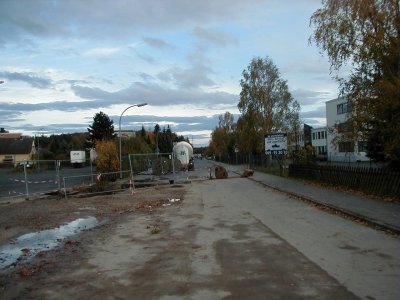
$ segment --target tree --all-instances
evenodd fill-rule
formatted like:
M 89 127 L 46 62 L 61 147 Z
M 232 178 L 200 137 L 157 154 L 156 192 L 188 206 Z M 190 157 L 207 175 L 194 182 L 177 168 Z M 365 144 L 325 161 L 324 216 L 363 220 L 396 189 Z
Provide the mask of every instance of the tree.
M 378 159 L 383 158 L 393 164 L 400 164 L 400 100 L 400 0 L 323 0 L 323 8 L 317 10 L 310 19 L 310 24 L 316 28 L 310 41 L 316 43 L 323 51 L 327 53 L 333 70 L 337 71 L 346 66 L 351 66 L 350 75 L 346 78 L 336 77 L 340 85 L 341 94 L 346 97 L 351 104 L 352 110 L 349 115 L 353 138 L 357 140 L 367 140 L 368 146 L 368 154 L 371 158 Z
M 89 134 L 89 138 L 93 146 L 96 142 L 97 141 L 110 140 L 115 138 L 113 121 L 105 113 L 101 112 L 95 114 L 92 125 L 89 126 L 88 130 Z
M 161 153 L 171 153 L 172 151 L 174 142 L 185 141 L 190 142 L 182 136 L 177 136 L 177 134 L 172 132 L 172 131 L 169 125 L 168 124 L 166 129 L 165 126 L 161 132 L 160 126 L 156 123 L 154 130 L 156 149 L 158 148 L 160 154 Z
M 231 113 L 227 111 L 224 115 L 220 115 L 219 118 L 219 127 L 225 128 L 227 132 L 231 132 L 234 131 L 234 117 Z
M 148 144 L 146 140 L 145 142 L 141 137 L 137 136 L 138 137 L 133 137 L 125 141 L 124 142 L 123 146 L 124 153 L 129 153 L 134 154 L 132 153 L 138 154 L 149 153 L 153 152 L 150 144 Z
M 299 108 L 299 104 L 294 102 L 288 88 L 287 82 L 280 78 L 280 74 L 278 69 L 268 57 L 264 58 L 257 57 L 253 59 L 247 69 L 242 72 L 243 78 L 240 83 L 242 89 L 240 95 L 240 100 L 238 106 L 241 116 L 238 121 L 238 130 L 239 142 L 241 149 L 251 153 L 255 151 L 261 153 L 264 147 L 264 135 L 268 133 L 285 132 L 293 130 L 291 121 L 298 112 Z
M 155 141 L 156 151 L 158 153 L 160 152 L 159 148 L 158 137 L 159 139 L 160 128 L 159 124 L 156 124 L 154 128 Z
M 109 140 L 96 140 L 96 150 L 97 156 L 96 161 L 97 171 L 101 173 L 105 173 L 116 172 L 119 170 L 119 161 L 117 147 L 115 141 Z M 105 177 L 111 179 L 116 179 L 115 174 L 110 174 Z
M 147 134 L 145 129 L 143 125 L 142 126 L 140 133 L 140 137 L 142 141 L 142 142 L 146 142 Z
M 223 127 L 217 127 L 212 131 L 211 135 L 211 139 L 210 148 L 211 148 L 213 153 L 220 157 L 225 156 L 229 155 L 228 154 L 229 148 L 228 150 L 229 137 L 226 131 Z
M 219 125 L 212 131 L 211 136 L 211 140 L 209 146 L 209 154 L 216 154 L 220 159 L 223 155 L 225 157 L 232 155 L 234 151 L 235 139 L 235 133 L 236 125 L 234 122 L 234 116 L 229 112 L 225 112 L 225 114 L 219 116 Z
M 295 144 L 295 151 L 299 150 L 298 139 L 299 141 L 299 134 L 301 129 L 300 112 L 300 104 L 295 99 L 290 105 L 289 113 L 286 115 L 286 119 L 285 122 L 287 123 L 287 127 L 290 128 L 288 136 L 288 144 Z

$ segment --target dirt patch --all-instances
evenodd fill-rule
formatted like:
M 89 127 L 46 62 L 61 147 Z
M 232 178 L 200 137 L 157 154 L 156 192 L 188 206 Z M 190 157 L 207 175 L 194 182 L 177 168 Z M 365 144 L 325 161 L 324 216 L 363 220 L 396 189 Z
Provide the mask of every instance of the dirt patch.
M 2 205 L 0 211 L 0 247 L 6 245 L 15 243 L 16 239 L 25 234 L 58 228 L 74 220 L 91 217 L 97 219 L 98 224 L 95 228 L 87 231 L 105 231 L 116 224 L 119 217 L 137 212 L 151 213 L 156 210 L 172 205 L 178 205 L 184 200 L 185 186 L 176 186 L 164 185 L 146 188 L 136 189 L 133 194 L 129 191 L 108 195 L 82 198 L 77 196 L 65 199 L 49 198 Z M 21 248 L 21 256 L 16 263 L 5 271 L 0 269 L 0 277 L 10 269 L 14 276 L 29 277 L 34 275 L 50 263 L 30 266 L 25 258 L 30 254 L 30 248 Z M 76 251 L 80 244 L 78 239 L 82 238 L 75 235 L 59 242 L 64 247 L 56 247 L 55 253 L 62 251 Z M 46 251 L 35 254 L 36 259 L 53 255 Z

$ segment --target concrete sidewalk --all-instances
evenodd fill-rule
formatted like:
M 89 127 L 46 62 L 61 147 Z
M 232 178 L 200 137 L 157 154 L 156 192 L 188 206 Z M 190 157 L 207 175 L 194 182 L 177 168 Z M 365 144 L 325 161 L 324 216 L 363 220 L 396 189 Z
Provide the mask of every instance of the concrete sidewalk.
M 376 200 L 364 196 L 360 196 L 345 192 L 321 187 L 307 183 L 303 181 L 289 178 L 282 177 L 256 171 L 250 179 L 264 185 L 272 188 L 301 198 L 342 212 L 348 215 L 356 217 L 369 223 L 376 226 L 393 231 L 400 234 L 400 205 L 393 203 Z M 230 171 L 240 174 L 243 172 L 243 167 L 237 166 L 229 166 Z

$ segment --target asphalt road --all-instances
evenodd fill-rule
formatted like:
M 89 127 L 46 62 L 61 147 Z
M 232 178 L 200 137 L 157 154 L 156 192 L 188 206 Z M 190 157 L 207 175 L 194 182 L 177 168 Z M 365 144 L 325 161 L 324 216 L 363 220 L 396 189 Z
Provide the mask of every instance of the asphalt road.
M 393 237 L 320 210 L 283 194 L 266 188 L 250 180 L 241 177 L 222 180 L 192 181 L 182 204 L 160 208 L 152 213 L 136 213 L 128 216 L 108 236 L 95 239 L 85 246 L 84 256 L 75 265 L 50 275 L 38 293 L 47 299 L 99 298 L 108 299 L 387 299 L 400 299 L 399 281 L 400 277 L 400 266 L 399 262 L 400 242 L 398 237 Z M 151 234 L 149 229 L 158 227 L 157 234 Z
M 80 168 L 64 167 L 60 169 L 59 174 L 54 170 L 41 169 L 31 170 L 28 169 L 27 176 L 29 196 L 40 193 L 44 193 L 51 190 L 58 189 L 58 187 L 63 187 L 63 178 L 68 176 L 68 183 L 70 186 L 74 184 L 79 184 L 83 181 L 91 180 L 90 176 L 86 176 L 91 174 L 91 166 Z M 26 191 L 25 174 L 23 170 L 7 169 L 0 169 L 0 201 L 8 197 L 16 197 L 26 195 Z

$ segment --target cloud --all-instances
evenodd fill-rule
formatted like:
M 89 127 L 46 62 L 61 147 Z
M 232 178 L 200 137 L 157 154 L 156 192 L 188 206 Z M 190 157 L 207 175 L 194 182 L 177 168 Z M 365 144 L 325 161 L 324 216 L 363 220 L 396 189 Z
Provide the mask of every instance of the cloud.
M 76 83 L 80 81 L 71 80 L 71 89 L 75 95 L 82 99 L 78 101 L 71 101 L 55 100 L 47 102 L 35 103 L 7 102 L 3 102 L 0 108 L 0 116 L 4 120 L 12 120 L 20 117 L 23 113 L 39 111 L 59 111 L 70 112 L 81 111 L 87 109 L 99 109 L 113 106 L 119 104 L 148 102 L 152 107 L 164 107 L 174 105 L 193 103 L 194 106 L 215 108 L 236 106 L 237 95 L 217 91 L 213 92 L 206 92 L 200 89 L 180 89 L 180 90 L 163 87 L 155 83 L 148 83 L 136 82 L 129 87 L 115 92 L 111 92 L 95 87 L 82 86 Z
M 147 54 L 137 54 L 139 58 L 140 58 L 144 61 L 148 63 L 154 64 L 156 61 L 157 60 L 153 57 Z
M 200 89 L 176 89 L 164 87 L 155 83 L 134 82 L 130 87 L 114 92 L 109 92 L 101 89 L 77 85 L 72 85 L 71 88 L 75 95 L 84 99 L 97 101 L 89 104 L 93 106 L 95 104 L 99 107 L 108 107 L 115 104 L 133 103 L 146 101 L 153 106 L 165 106 L 192 103 L 196 105 L 203 106 L 236 105 L 238 97 L 237 95 L 217 91 L 213 92 L 206 92 Z
M 3 128 L 7 128 L 6 124 L 8 124 L 12 122 L 19 122 L 24 120 L 24 118 L 22 118 L 23 113 L 21 111 L 17 111 L 9 110 L 1 108 L 0 111 L 0 121 L 1 119 L 4 124 L 0 126 Z
M 211 22 L 216 22 L 239 17 L 259 4 L 263 4 L 264 0 L 253 0 L 250 5 L 244 1 L 221 0 L 217 1 L 185 1 L 177 0 L 165 1 L 119 0 L 51 1 L 43 0 L 27 1 L 1 0 L 0 5 L 0 32 L 6 36 L 4 40 L 13 40 L 19 42 L 26 36 L 42 37 L 47 38 L 56 37 L 62 35 L 65 39 L 72 36 L 90 39 L 128 37 L 145 29 L 156 32 L 160 29 L 173 30 L 191 27 Z M 100 28 L 98 24 L 103 24 Z
M 193 34 L 198 38 L 208 43 L 210 43 L 217 46 L 225 46 L 231 44 L 237 43 L 237 41 L 235 38 L 228 34 L 220 31 L 214 30 L 209 30 L 197 26 L 193 31 Z
M 301 117 L 304 118 L 310 119 L 311 118 L 326 118 L 326 109 L 325 105 L 318 107 L 313 110 L 308 111 L 304 111 L 300 113 Z
M 180 135 L 184 135 L 192 139 L 198 140 L 196 145 L 207 145 L 211 130 L 218 125 L 219 115 L 186 117 L 187 116 L 176 117 L 145 115 L 128 115 L 124 115 L 122 122 L 122 128 L 126 130 L 140 130 L 142 126 L 147 130 L 152 131 L 157 123 L 160 125 L 162 130 L 165 126 L 166 129 L 169 124 L 172 131 Z M 18 130 L 34 134 L 40 131 L 42 133 L 57 134 L 79 132 L 86 132 L 88 127 L 92 123 L 92 118 L 87 118 L 87 122 L 77 123 L 61 123 L 59 124 L 53 123 L 45 125 L 36 125 L 28 123 L 23 125 L 13 126 L 13 130 Z M 114 122 L 115 129 L 117 129 L 116 124 L 118 124 L 119 116 L 115 115 L 111 115 L 109 116 Z M 10 125 L 8 123 L 0 126 L 7 129 Z M 25 121 L 22 117 L 19 121 Z M 0 110 L 0 117 L 2 114 Z
M 319 127 L 326 126 L 326 110 L 325 105 L 321 105 L 321 106 L 315 108 L 315 109 L 308 111 L 301 111 L 300 113 L 300 117 L 303 122 L 313 127 Z
M 83 55 L 88 56 L 108 56 L 116 53 L 120 51 L 120 48 L 106 47 L 98 47 L 100 48 L 96 48 L 90 49 L 84 52 Z
M 154 38 L 148 37 L 144 37 L 143 40 L 146 44 L 152 47 L 163 50 L 163 49 L 172 48 L 172 46 L 168 43 L 161 39 Z
M 42 77 L 41 77 L 34 73 L 30 72 L 14 72 L 2 71 L 4 72 L 0 72 L 0 77 L 2 77 L 10 81 L 19 81 L 24 82 L 35 88 L 43 89 L 50 88 L 52 85 L 52 81 L 49 79 Z
M 327 100 L 327 97 L 332 97 L 331 92 L 325 91 L 315 91 L 303 89 L 296 89 L 292 91 L 291 92 L 293 98 L 299 102 L 301 106 L 310 105 L 319 105 Z
M 71 101 L 52 101 L 54 102 L 38 103 L 33 104 L 31 103 L 2 103 L 0 110 L 0 114 L 9 119 L 16 115 L 21 115 L 22 113 L 40 111 L 46 110 L 47 111 L 56 111 L 71 112 L 80 111 L 83 109 L 89 109 L 97 107 L 95 101 L 79 101 L 75 102 Z M 99 104 L 101 108 L 101 102 L 97 104 Z
M 153 129 L 156 124 L 159 124 L 162 128 L 168 125 L 176 131 L 180 131 L 193 130 L 197 131 L 202 130 L 209 130 L 218 125 L 219 118 L 217 117 L 220 115 L 206 116 L 169 116 L 162 116 L 140 115 L 127 115 L 123 117 L 123 122 L 124 126 L 129 126 L 129 124 L 138 126 L 138 124 L 146 124 Z M 119 116 L 110 116 L 113 120 L 118 121 L 119 120 Z M 215 124 L 214 126 L 210 126 L 210 124 Z
M 210 62 L 205 56 L 205 50 L 200 50 L 199 48 L 195 48 L 194 50 L 187 55 L 188 62 L 186 67 L 176 66 L 170 68 L 157 74 L 158 79 L 167 82 L 172 82 L 176 87 L 186 89 L 196 89 L 202 87 L 209 86 L 207 87 L 216 85 L 215 81 L 209 76 L 215 73 Z
M 215 82 L 209 78 L 208 74 L 212 72 L 211 68 L 199 63 L 200 64 L 194 64 L 186 68 L 182 68 L 178 67 L 172 68 L 158 74 L 158 78 L 167 82 L 173 81 L 175 85 L 181 88 L 191 89 L 192 88 L 197 88 L 201 86 L 210 86 L 215 85 Z

